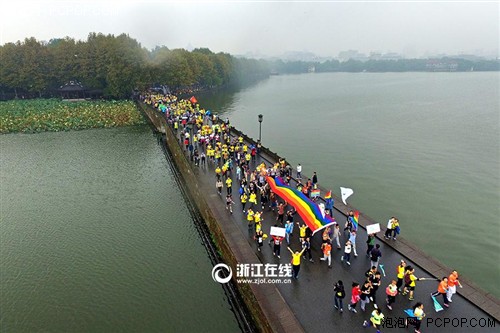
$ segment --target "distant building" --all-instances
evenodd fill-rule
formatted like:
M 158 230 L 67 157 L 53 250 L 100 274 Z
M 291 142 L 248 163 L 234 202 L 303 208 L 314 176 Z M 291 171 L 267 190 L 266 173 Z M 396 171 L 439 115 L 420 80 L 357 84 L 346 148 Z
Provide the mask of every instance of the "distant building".
M 352 60 L 365 61 L 369 60 L 369 58 L 365 54 L 361 53 L 356 50 L 350 50 L 346 51 L 343 51 L 339 52 L 338 58 L 340 62 L 345 62 L 352 59 Z
M 74 101 L 87 99 L 98 98 L 102 96 L 102 90 L 95 89 L 93 90 L 86 89 L 81 83 L 75 80 L 71 80 L 64 84 L 57 90 L 61 96 L 64 101 Z
M 429 59 L 426 64 L 426 68 L 428 71 L 441 72 L 452 72 L 457 70 L 458 68 L 458 64 L 456 61 L 449 59 Z
M 286 52 L 280 56 L 280 58 L 286 61 L 318 61 L 318 56 L 311 52 L 305 51 L 288 51 Z
M 369 60 L 399 60 L 404 58 L 403 56 L 397 53 L 393 52 L 389 52 L 384 54 L 379 52 L 371 52 L 369 56 Z
M 403 56 L 397 53 L 392 52 L 388 52 L 390 53 L 383 54 L 380 59 L 381 60 L 398 60 L 403 59 Z

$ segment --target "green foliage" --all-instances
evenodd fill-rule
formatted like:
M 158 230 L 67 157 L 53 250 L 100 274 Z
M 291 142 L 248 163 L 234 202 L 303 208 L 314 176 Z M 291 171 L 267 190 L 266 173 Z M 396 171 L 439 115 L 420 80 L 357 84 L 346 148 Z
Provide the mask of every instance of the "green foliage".
M 58 96 L 57 88 L 71 80 L 76 80 L 82 83 L 85 88 L 102 90 L 104 97 L 121 99 L 130 97 L 134 89 L 143 90 L 156 84 L 167 85 L 173 90 L 195 87 L 202 88 L 211 88 L 231 84 L 244 84 L 268 77 L 270 72 L 276 72 L 281 74 L 294 73 L 305 73 L 315 68 L 316 72 L 389 72 L 446 70 L 465 71 L 473 69 L 477 71 L 500 71 L 500 61 L 494 60 L 437 59 L 370 60 L 365 62 L 354 60 L 343 62 L 331 60 L 325 62 L 287 61 L 278 60 L 272 61 L 238 58 L 226 53 L 214 53 L 207 48 L 198 48 L 190 52 L 183 49 L 175 49 L 171 50 L 164 46 L 158 47 L 150 51 L 144 48 L 134 39 L 125 34 L 115 36 L 110 34 L 90 33 L 85 41 L 78 41 L 69 37 L 52 39 L 46 44 L 31 38 L 0 46 L 0 93 L 11 93 L 17 97 L 20 93 L 38 96 Z
M 166 47 L 157 47 L 151 51 L 146 50 L 135 40 L 124 34 L 118 36 L 90 33 L 86 41 L 77 41 L 69 37 L 53 39 L 44 44 L 33 38 L 28 38 L 21 42 L 6 44 L 0 47 L 0 89 L 4 92 L 22 92 L 56 95 L 59 87 L 71 80 L 76 80 L 82 83 L 85 88 L 102 90 L 106 98 L 128 98 L 134 89 L 143 90 L 155 84 L 166 85 L 173 89 L 193 86 L 214 87 L 231 83 L 243 75 L 255 76 L 255 74 L 268 75 L 263 70 L 252 67 L 258 63 L 249 62 L 243 67 L 238 67 L 237 63 L 241 65 L 241 61 L 224 52 L 215 54 L 208 49 L 195 49 L 192 53 L 182 49 L 171 50 Z
M 135 125 L 144 123 L 144 120 L 133 102 L 129 101 L 101 101 L 63 102 L 56 99 L 36 99 L 32 100 L 15 100 L 4 102 L 0 102 L 0 134 L 18 132 L 31 133 L 47 131 L 64 131 L 77 129 L 117 127 Z
M 256 81 L 269 76 L 269 74 L 271 71 L 269 62 L 265 60 L 261 60 L 241 58 L 233 58 L 233 70 L 231 76 L 230 81 L 235 84 L 243 84 Z

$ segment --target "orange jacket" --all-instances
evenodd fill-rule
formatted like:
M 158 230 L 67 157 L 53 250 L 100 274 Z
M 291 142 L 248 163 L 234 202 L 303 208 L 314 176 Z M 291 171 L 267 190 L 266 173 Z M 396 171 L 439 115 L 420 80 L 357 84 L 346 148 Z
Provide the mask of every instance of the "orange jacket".
M 458 274 L 451 273 L 448 278 L 448 286 L 452 287 L 458 285 Z
M 332 248 L 330 244 L 328 243 L 324 243 L 323 247 L 323 251 L 324 255 L 328 256 L 330 253 Z
M 448 287 L 448 283 L 445 281 L 441 281 L 438 286 L 438 292 L 443 294 L 447 292 L 446 291 Z

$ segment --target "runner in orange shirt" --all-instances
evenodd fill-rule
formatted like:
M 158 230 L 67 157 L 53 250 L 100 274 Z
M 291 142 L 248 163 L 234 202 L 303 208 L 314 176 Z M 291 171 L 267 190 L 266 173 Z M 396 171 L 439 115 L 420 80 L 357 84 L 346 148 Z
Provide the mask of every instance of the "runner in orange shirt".
M 456 270 L 455 270 L 449 275 L 448 279 L 448 283 L 447 298 L 449 302 L 452 302 L 452 297 L 456 292 L 456 288 L 457 284 L 460 288 L 462 288 L 462 284 L 461 286 L 459 279 L 458 281 L 458 274 Z
M 447 297 L 448 283 L 448 278 L 444 276 L 438 286 L 437 291 L 433 293 L 431 293 L 431 297 L 435 297 L 441 294 L 443 298 L 444 304 L 445 307 L 449 307 L 449 302 Z
M 323 251 L 324 257 L 319 259 L 322 261 L 328 260 L 328 267 L 331 268 L 331 251 L 332 247 L 330 243 L 328 242 L 324 242 L 321 247 Z

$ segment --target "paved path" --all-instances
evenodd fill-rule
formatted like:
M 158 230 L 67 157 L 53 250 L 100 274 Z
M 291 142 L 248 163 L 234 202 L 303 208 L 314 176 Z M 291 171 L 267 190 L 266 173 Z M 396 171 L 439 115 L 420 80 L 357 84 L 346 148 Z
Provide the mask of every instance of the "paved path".
M 365 314 L 358 308 L 357 315 L 346 310 L 346 305 L 350 297 L 350 286 L 353 281 L 364 282 L 364 273 L 369 269 L 370 261 L 365 255 L 367 234 L 361 227 L 357 237 L 358 258 L 351 258 L 351 266 L 344 265 L 339 261 L 342 251 L 333 246 L 332 269 L 328 268 L 326 263 L 318 261 L 322 254 L 320 250 L 321 232 L 314 235 L 312 243 L 314 263 L 303 259 L 299 279 L 289 284 L 279 284 L 277 287 L 305 330 L 309 332 L 343 331 L 348 332 L 365 332 L 376 331 L 372 328 L 364 329 L 361 322 L 369 318 L 374 304 L 368 304 Z M 398 295 L 392 311 L 385 306 L 385 288 L 395 276 L 395 270 L 401 259 L 405 259 L 408 264 L 416 268 L 416 277 L 431 277 L 409 258 L 404 257 L 384 242 L 376 241 L 381 245 L 382 257 L 380 261 L 384 266 L 388 277 L 382 278 L 382 284 L 377 294 L 378 302 L 386 318 L 395 322 L 405 317 L 403 310 L 409 308 L 417 301 L 423 302 L 427 316 L 421 327 L 421 332 L 499 332 L 500 324 L 460 295 L 455 295 L 451 307 L 436 314 L 429 294 L 437 289 L 437 281 L 418 281 L 415 293 L 415 301 L 411 302 L 406 297 Z M 290 263 L 291 256 L 286 249 L 286 241 L 282 246 L 281 259 L 273 257 L 272 248 L 265 243 L 262 252 L 257 252 L 253 236 L 248 234 L 246 217 L 242 212 L 237 191 L 238 187 L 236 176 L 233 171 L 233 197 L 235 202 L 234 215 L 225 210 L 225 197 L 217 194 L 215 187 L 215 179 L 214 164 L 208 163 L 207 167 L 193 167 L 199 181 L 199 187 L 206 195 L 206 201 L 214 211 L 216 216 L 233 222 L 238 225 L 241 233 L 230 237 L 240 237 L 247 240 L 247 244 L 252 247 L 262 263 Z M 333 308 L 333 284 L 339 279 L 343 280 L 347 294 L 344 306 L 344 313 L 340 313 Z M 275 224 L 276 213 L 267 208 L 264 212 L 263 231 L 268 233 L 271 226 Z M 296 228 L 290 244 L 291 249 L 300 249 L 298 237 L 298 228 Z M 404 329 L 395 324 L 393 328 L 385 327 L 381 331 L 406 332 L 414 332 L 411 328 Z M 336 209 L 334 216 L 342 227 L 346 219 L 343 213 Z M 255 164 L 251 163 L 251 170 L 261 162 L 259 158 Z M 295 221 L 302 222 L 297 213 Z M 341 244 L 345 243 L 345 238 L 341 238 Z M 262 156 L 270 160 L 270 156 Z M 224 187 L 223 194 L 227 193 Z

